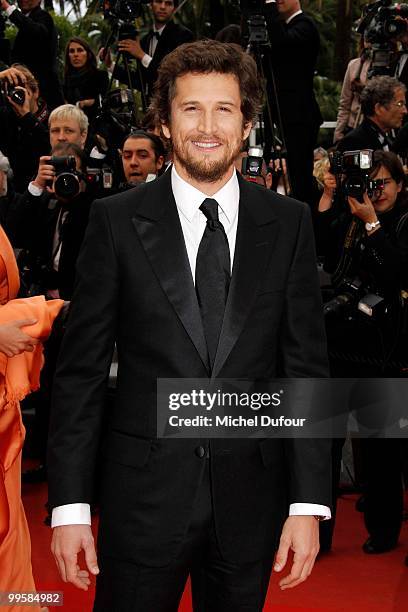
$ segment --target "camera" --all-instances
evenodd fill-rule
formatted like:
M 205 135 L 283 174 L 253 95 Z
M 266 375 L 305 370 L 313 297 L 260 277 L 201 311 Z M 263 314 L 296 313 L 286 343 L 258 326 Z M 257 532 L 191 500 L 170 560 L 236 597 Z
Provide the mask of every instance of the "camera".
M 377 181 L 373 181 L 370 177 L 370 173 L 373 167 L 373 150 L 368 149 L 363 150 L 347 151 L 342 153 L 338 151 L 334 152 L 331 158 L 331 163 L 330 172 L 335 175 L 336 179 L 343 194 L 355 198 L 363 203 L 363 194 L 367 191 L 369 198 L 373 197 L 378 186 L 376 185 Z
M 131 22 L 140 17 L 142 10 L 142 5 L 150 3 L 150 0 L 103 0 L 101 1 L 104 18 L 108 20 L 114 21 Z
M 364 35 L 365 40 L 372 44 L 372 58 L 371 67 L 368 73 L 368 79 L 374 76 L 391 75 L 391 67 L 394 61 L 398 56 L 395 47 L 395 39 L 402 34 L 408 31 L 408 27 L 406 21 L 404 20 L 408 18 L 408 4 L 392 4 L 392 0 L 377 0 L 377 2 L 367 5 L 363 16 L 357 29 L 358 34 Z
M 76 158 L 72 155 L 67 156 L 52 156 L 48 163 L 54 166 L 55 173 L 54 190 L 56 195 L 65 199 L 71 199 L 77 196 L 80 191 L 80 179 L 82 175 L 76 170 Z
M 384 43 L 400 35 L 407 31 L 407 24 L 403 19 L 408 17 L 408 4 L 395 4 L 391 6 L 393 0 L 379 0 L 368 7 L 366 15 L 359 27 L 358 31 L 361 33 L 361 28 L 364 32 L 365 39 L 369 42 L 374 43 Z
M 20 86 L 14 86 L 10 85 L 7 81 L 4 81 L 2 85 L 2 94 L 9 97 L 12 101 L 21 106 L 24 104 L 26 95 L 24 89 Z
M 258 147 L 252 147 L 248 149 L 248 155 L 242 159 L 242 167 L 241 171 L 242 175 L 247 176 L 251 181 L 251 177 L 256 183 L 256 177 L 262 177 L 263 153 L 262 148 Z
M 369 293 L 359 278 L 350 279 L 346 278 L 339 283 L 335 298 L 324 304 L 323 311 L 325 316 L 329 316 L 347 314 L 351 315 L 353 310 L 363 314 L 374 320 L 379 318 L 385 313 L 385 302 L 384 298 L 375 293 Z

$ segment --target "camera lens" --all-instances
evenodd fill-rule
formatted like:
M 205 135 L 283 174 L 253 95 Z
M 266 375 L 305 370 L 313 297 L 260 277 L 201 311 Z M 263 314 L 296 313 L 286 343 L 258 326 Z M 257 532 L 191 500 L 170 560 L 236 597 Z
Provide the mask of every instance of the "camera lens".
M 20 89 L 12 88 L 9 93 L 9 97 L 17 104 L 20 105 L 24 104 L 25 100 L 25 94 L 24 90 Z
M 75 197 L 79 194 L 80 190 L 80 184 L 77 176 L 71 173 L 63 172 L 57 176 L 54 185 L 54 190 L 57 196 L 66 199 L 70 199 Z

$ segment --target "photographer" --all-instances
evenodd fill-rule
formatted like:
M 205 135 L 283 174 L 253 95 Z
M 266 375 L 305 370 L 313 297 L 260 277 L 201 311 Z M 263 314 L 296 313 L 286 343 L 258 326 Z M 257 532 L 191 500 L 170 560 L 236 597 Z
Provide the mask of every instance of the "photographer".
M 149 175 L 152 176 L 160 175 L 163 168 L 166 152 L 163 143 L 159 137 L 154 134 L 141 130 L 132 131 L 126 138 L 120 151 L 122 162 L 124 176 L 128 186 L 134 186 L 142 182 L 146 182 Z
M 369 378 L 402 376 L 408 362 L 407 355 L 406 305 L 401 293 L 408 285 L 408 214 L 407 193 L 403 168 L 397 156 L 391 152 L 375 151 L 373 168 L 368 172 L 371 180 L 372 197 L 365 193 L 361 201 L 349 196 L 344 204 L 341 193 L 336 192 L 336 181 L 332 174 L 326 173 L 324 192 L 319 204 L 318 233 L 326 252 L 325 270 L 332 274 L 332 280 L 336 295 L 332 315 L 327 317 L 327 330 L 332 376 Z M 402 520 L 402 506 L 401 449 L 398 439 L 361 439 L 365 481 L 364 516 L 369 537 L 362 549 L 368 554 L 384 552 L 396 547 Z M 340 472 L 341 448 L 337 448 L 336 440 L 333 452 L 334 458 L 335 486 Z M 359 305 L 375 304 L 369 317 Z M 350 278 L 357 291 L 350 290 Z
M 153 18 L 153 28 L 142 38 L 118 40 L 118 50 L 125 52 L 138 60 L 142 81 L 140 82 L 138 71 L 131 71 L 132 87 L 145 92 L 148 102 L 152 94 L 154 84 L 157 78 L 158 68 L 163 58 L 177 47 L 194 39 L 193 33 L 185 27 L 175 23 L 173 17 L 178 5 L 178 0 L 152 0 L 151 7 Z M 127 75 L 126 70 L 120 67 L 115 68 L 113 76 L 122 82 L 127 83 Z
M 386 76 L 380 76 L 370 79 L 361 94 L 361 108 L 364 118 L 360 126 L 348 133 L 337 145 L 337 150 L 342 152 L 369 148 L 367 149 L 399 150 L 399 147 L 393 146 L 390 130 L 400 128 L 407 113 L 406 100 L 406 89 L 403 83 L 392 77 Z
M 27 251 L 26 268 L 30 269 L 29 277 L 24 279 L 27 287 L 36 287 L 38 293 L 44 293 L 49 299 L 57 295 L 66 301 L 71 301 L 74 284 L 76 263 L 87 226 L 90 208 L 93 196 L 87 192 L 83 176 L 86 164 L 84 154 L 80 147 L 73 143 L 63 143 L 54 145 L 51 156 L 40 157 L 37 175 L 23 195 L 19 206 L 24 210 L 24 225 L 21 229 L 18 246 L 24 247 Z M 41 465 L 24 473 L 22 477 L 24 482 L 38 482 L 46 479 L 45 463 L 51 389 L 56 362 L 63 335 L 63 328 L 56 326 L 45 348 L 45 366 L 41 374 L 41 388 L 35 405 L 36 415 L 36 431 Z M 73 156 L 74 160 L 73 168 L 69 167 L 69 156 Z M 72 188 L 69 193 L 65 191 L 68 184 Z M 71 175 L 67 178 L 62 177 L 63 173 Z
M 313 154 L 322 117 L 314 94 L 313 81 L 320 46 L 319 33 L 313 20 L 302 11 L 299 0 L 279 0 L 275 3 L 266 3 L 264 7 L 271 47 L 269 54 L 276 84 L 277 95 L 283 126 L 283 130 L 287 151 L 287 160 L 292 186 L 292 196 L 312 204 L 315 192 L 313 178 Z M 268 86 L 271 90 L 272 86 L 269 78 Z M 266 63 L 265 69 L 269 70 Z
M 16 26 L 18 30 L 11 53 L 12 61 L 26 65 L 33 73 L 38 80 L 41 92 L 50 110 L 63 103 L 63 97 L 57 71 L 57 32 L 51 15 L 40 7 L 41 0 L 18 0 L 19 9 L 5 0 L 1 0 L 0 7 L 6 14 L 11 22 Z
M 0 108 L 0 148 L 9 158 L 14 177 L 14 184 L 16 191 L 21 192 L 25 190 L 29 182 L 35 173 L 39 157 L 49 152 L 49 138 L 47 125 L 48 113 L 46 104 L 42 101 L 38 83 L 31 72 L 24 66 L 15 63 L 11 68 L 0 72 L 0 79 L 3 91 L 3 104 Z

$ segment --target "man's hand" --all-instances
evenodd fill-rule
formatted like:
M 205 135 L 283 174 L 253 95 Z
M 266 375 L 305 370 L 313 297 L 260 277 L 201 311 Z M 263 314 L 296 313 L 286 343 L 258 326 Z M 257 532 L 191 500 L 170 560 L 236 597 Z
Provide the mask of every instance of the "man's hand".
M 279 547 L 275 559 L 274 569 L 277 573 L 283 570 L 287 562 L 289 550 L 294 551 L 293 561 L 290 573 L 278 583 L 282 590 L 292 588 L 305 581 L 311 573 L 317 555 L 319 550 L 319 523 L 314 516 L 301 516 L 289 516 L 285 522 L 282 531 Z
M 137 59 L 142 60 L 145 53 L 141 47 L 138 37 L 136 40 L 126 39 L 118 42 L 118 51 L 124 51 L 128 53 Z
M 11 86 L 25 85 L 26 81 L 26 77 L 23 72 L 13 67 L 0 71 L 0 80 L 7 80 Z
M 69 525 L 54 527 L 51 549 L 57 564 L 61 577 L 64 582 L 69 582 L 78 588 L 87 591 L 90 584 L 89 573 L 96 575 L 99 573 L 93 535 L 89 525 Z M 85 570 L 81 570 L 78 564 L 78 554 L 82 550 L 84 551 L 86 564 L 89 571 Z
M 35 319 L 24 319 L 22 320 L 16 320 L 6 324 L 0 325 L 0 352 L 4 353 L 7 357 L 12 357 L 25 351 L 32 352 L 39 341 L 37 339 L 30 336 L 21 330 L 21 327 L 33 325 L 38 321 Z
M 86 99 L 77 102 L 77 106 L 82 109 L 93 106 L 95 103 L 95 99 Z
M 51 188 L 47 186 L 49 182 L 52 182 L 55 176 L 54 166 L 48 163 L 52 156 L 40 156 L 39 166 L 36 178 L 34 179 L 33 184 L 39 188 L 43 190 L 47 189 L 51 193 L 53 192 Z
M 6 1 L 8 0 L 1 0 L 0 5 L 2 10 L 6 11 L 11 5 Z

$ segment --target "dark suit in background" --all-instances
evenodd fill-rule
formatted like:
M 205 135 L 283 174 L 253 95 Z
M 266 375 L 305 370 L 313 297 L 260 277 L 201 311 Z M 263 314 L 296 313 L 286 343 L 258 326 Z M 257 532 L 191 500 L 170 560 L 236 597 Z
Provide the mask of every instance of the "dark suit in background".
M 140 70 L 141 79 L 140 79 L 138 70 L 131 71 L 132 88 L 144 91 L 149 102 L 157 76 L 157 72 L 160 64 L 164 57 L 180 45 L 194 40 L 194 35 L 189 29 L 172 21 L 165 26 L 158 39 L 157 44 L 152 60 L 146 69 L 139 60 L 138 63 Z M 150 30 L 146 35 L 142 37 L 140 43 L 143 50 L 147 54 L 149 54 L 150 43 L 154 35 L 153 30 Z M 127 74 L 125 68 L 117 66 L 114 70 L 114 77 L 122 82 L 127 83 Z
M 40 93 L 45 100 L 50 111 L 64 103 L 62 91 L 57 72 L 57 55 L 58 41 L 56 29 L 52 18 L 50 14 L 37 6 L 31 11 L 29 15 L 25 15 L 17 9 L 13 11 L 9 17 L 10 21 L 18 28 L 11 55 L 13 62 L 21 63 L 27 66 L 38 80 Z
M 171 587 L 166 587 L 157 574 L 185 553 L 190 532 L 203 496 L 210 498 L 210 521 L 223 562 L 241 564 L 272 558 L 290 503 L 304 502 L 330 505 L 329 440 L 156 439 L 156 378 L 210 378 L 205 335 L 168 170 L 161 178 L 119 195 L 95 202 L 78 265 L 77 283 L 55 383 L 49 459 L 50 500 L 52 507 L 93 500 L 96 468 L 101 468 L 99 550 L 102 567 L 112 558 L 156 571 L 150 605 L 133 604 L 131 583 L 118 575 L 108 594 L 98 592 L 96 611 L 113 609 L 109 599 L 115 594 L 133 610 L 175 610 L 166 598 L 166 607 L 151 604 L 167 588 L 181 592 L 192 561 L 171 573 Z M 239 217 L 232 277 L 221 335 L 212 373 L 213 377 L 263 379 L 276 376 L 323 377 L 327 374 L 325 346 L 309 211 L 304 205 L 239 179 L 240 194 Z M 107 378 L 115 340 L 118 348 L 118 379 L 114 408 L 104 413 Z M 103 462 L 97 459 L 101 447 Z
M 387 136 L 378 126 L 367 118 L 364 118 L 363 122 L 359 126 L 348 133 L 337 145 L 336 149 L 341 152 L 365 149 L 380 150 L 378 149 L 391 150 L 392 146 L 392 139 Z
M 297 15 L 287 24 L 280 18 L 273 4 L 269 4 L 266 14 L 271 50 L 267 54 L 271 60 L 277 91 L 277 97 L 279 105 L 288 155 L 288 164 L 292 186 L 292 196 L 311 204 L 315 196 L 313 176 L 313 153 L 322 119 L 313 88 L 313 79 L 320 47 L 319 33 L 313 20 L 304 13 Z M 273 95 L 272 81 L 268 78 L 268 92 Z M 273 108 L 275 124 L 277 120 L 276 107 Z M 268 64 L 265 61 L 265 70 L 269 73 Z

